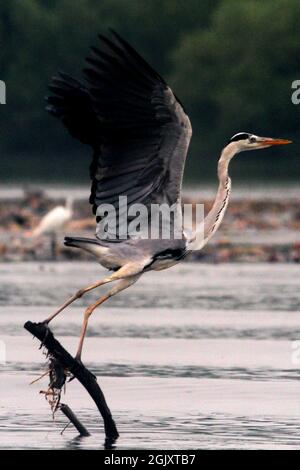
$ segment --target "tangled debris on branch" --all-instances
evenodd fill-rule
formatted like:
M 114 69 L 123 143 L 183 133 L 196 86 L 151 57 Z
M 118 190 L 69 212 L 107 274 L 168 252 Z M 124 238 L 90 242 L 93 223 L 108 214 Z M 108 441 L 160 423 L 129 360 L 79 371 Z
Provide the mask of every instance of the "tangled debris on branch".
M 66 382 L 68 371 L 62 367 L 59 361 L 48 352 L 47 357 L 49 361 L 48 367 L 48 371 L 39 378 L 49 374 L 49 385 L 47 391 L 40 391 L 40 393 L 44 394 L 46 399 L 50 405 L 53 416 L 53 419 L 57 410 L 60 408 L 61 394 L 63 390 L 65 391 Z
M 67 405 L 60 403 L 61 393 L 65 385 L 68 375 L 71 375 L 81 383 L 94 401 L 103 419 L 106 439 L 106 445 L 110 445 L 114 443 L 119 435 L 116 426 L 106 402 L 104 395 L 99 385 L 95 376 L 80 362 L 73 358 L 55 338 L 52 332 L 46 324 L 27 321 L 23 327 L 41 341 L 41 346 L 47 350 L 47 355 L 49 359 L 49 367 L 48 371 L 50 380 L 48 389 L 45 393 L 46 397 L 50 404 L 53 413 L 59 409 L 69 418 L 81 435 L 90 435 Z

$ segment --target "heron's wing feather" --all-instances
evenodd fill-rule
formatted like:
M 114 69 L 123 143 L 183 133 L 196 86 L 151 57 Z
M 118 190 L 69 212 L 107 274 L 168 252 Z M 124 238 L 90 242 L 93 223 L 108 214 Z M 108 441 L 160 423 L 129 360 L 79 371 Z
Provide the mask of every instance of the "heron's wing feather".
M 111 204 L 115 207 L 118 216 L 119 208 L 119 196 L 126 196 L 128 206 L 137 203 L 149 204 L 153 202 L 173 204 L 179 202 L 185 160 L 191 136 L 191 127 L 190 122 L 181 105 L 165 82 L 127 42 L 115 33 L 112 40 L 100 35 L 100 48 L 92 48 L 92 56 L 87 59 L 88 67 L 84 70 L 87 86 L 82 88 L 76 84 L 68 83 L 68 90 L 62 87 L 58 90 L 54 89 L 56 99 L 63 95 L 63 112 L 59 116 L 55 107 L 57 103 L 49 102 L 55 109 L 56 115 L 62 119 L 71 133 L 94 148 L 94 155 L 91 167 L 92 185 L 90 199 L 95 214 L 100 205 Z M 78 104 L 66 98 L 71 86 L 74 99 L 76 90 Z
M 101 144 L 101 126 L 92 106 L 92 102 L 87 89 L 82 83 L 65 73 L 61 72 L 53 77 L 49 88 L 53 94 L 46 97 L 47 104 L 46 109 L 52 115 L 62 120 L 62 121 L 72 136 L 78 139 L 82 142 L 90 145 L 94 148 L 98 148 Z

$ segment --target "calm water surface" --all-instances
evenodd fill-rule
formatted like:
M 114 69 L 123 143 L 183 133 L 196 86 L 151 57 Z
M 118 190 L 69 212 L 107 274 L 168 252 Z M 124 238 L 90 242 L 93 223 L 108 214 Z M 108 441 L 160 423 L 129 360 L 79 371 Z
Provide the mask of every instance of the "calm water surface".
M 207 265 L 186 263 L 164 272 L 147 274 L 133 287 L 97 310 L 91 319 L 83 359 L 96 375 L 104 391 L 120 432 L 117 448 L 124 449 L 284 448 L 291 449 L 300 448 L 300 355 L 296 354 L 300 344 L 300 288 L 299 265 Z M 63 400 L 71 406 L 93 435 L 87 438 L 78 438 L 71 426 L 61 435 L 66 419 L 58 413 L 53 422 L 48 405 L 39 391 L 47 387 L 47 378 L 29 387 L 30 382 L 44 370 L 45 359 L 37 344 L 23 328 L 25 320 L 40 321 L 77 288 L 103 277 L 104 271 L 96 263 L 0 264 L 0 340 L 6 348 L 6 363 L 0 365 L 0 447 L 22 449 L 71 448 L 103 448 L 103 428 L 96 409 L 84 390 L 74 381 L 69 384 Z M 75 351 L 84 306 L 99 296 L 99 288 L 60 315 L 52 326 L 56 334 L 70 351 Z

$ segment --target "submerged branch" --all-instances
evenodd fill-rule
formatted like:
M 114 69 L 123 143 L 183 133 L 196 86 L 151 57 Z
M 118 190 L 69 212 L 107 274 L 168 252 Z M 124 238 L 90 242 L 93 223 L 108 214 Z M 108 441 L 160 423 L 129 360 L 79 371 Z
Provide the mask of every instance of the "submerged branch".
M 118 437 L 119 435 L 114 421 L 105 399 L 104 395 L 94 375 L 80 362 L 73 358 L 67 350 L 57 341 L 52 332 L 46 324 L 27 321 L 23 327 L 41 341 L 42 346 L 46 348 L 51 358 L 61 365 L 61 367 L 69 371 L 84 387 L 94 401 L 103 419 L 106 438 L 110 443 L 114 442 Z

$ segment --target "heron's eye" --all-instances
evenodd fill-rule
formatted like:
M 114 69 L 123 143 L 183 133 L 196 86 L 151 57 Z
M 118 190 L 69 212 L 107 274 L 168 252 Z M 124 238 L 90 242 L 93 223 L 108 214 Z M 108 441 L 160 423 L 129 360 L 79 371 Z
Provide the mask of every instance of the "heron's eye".
M 252 137 L 249 137 L 249 142 L 251 143 L 255 143 L 256 142 L 256 138 L 254 136 L 250 136 Z

